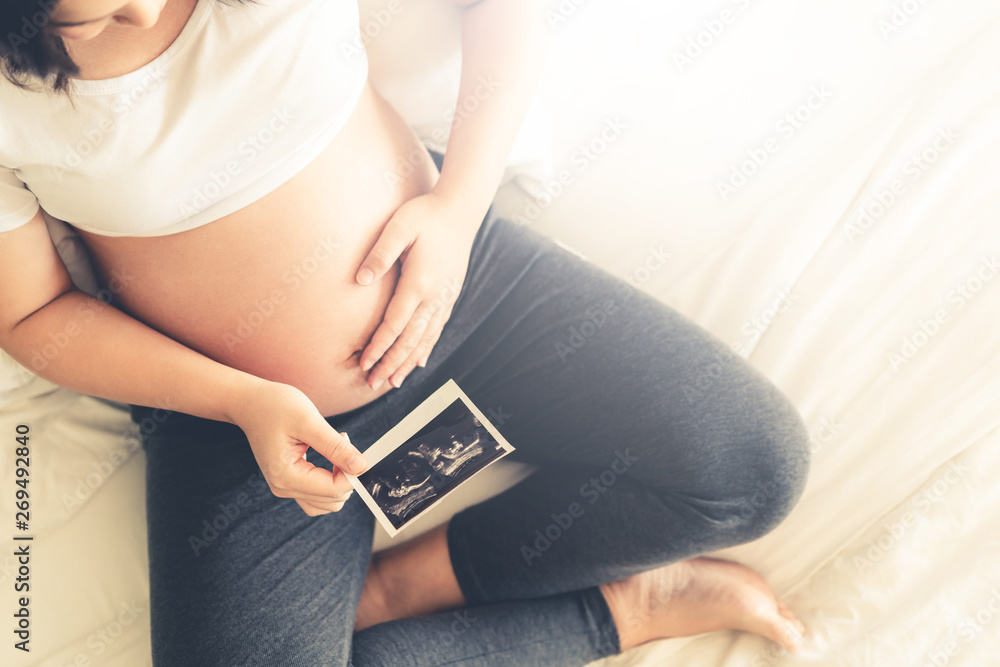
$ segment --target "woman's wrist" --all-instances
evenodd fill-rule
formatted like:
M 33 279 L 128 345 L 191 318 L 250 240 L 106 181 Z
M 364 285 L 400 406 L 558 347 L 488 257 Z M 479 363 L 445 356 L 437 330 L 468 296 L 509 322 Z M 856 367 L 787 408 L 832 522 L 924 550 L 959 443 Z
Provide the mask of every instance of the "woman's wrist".
M 481 195 L 470 195 L 457 187 L 451 187 L 447 184 L 442 185 L 440 182 L 430 191 L 442 204 L 446 211 L 450 212 L 449 217 L 467 225 L 466 231 L 470 231 L 474 236 L 492 203 L 494 193 L 489 196 Z
M 253 396 L 259 392 L 270 381 L 232 368 L 233 373 L 228 380 L 228 386 L 222 396 L 220 410 L 222 414 L 222 420 L 239 426 L 246 421 L 248 410 L 253 410 Z

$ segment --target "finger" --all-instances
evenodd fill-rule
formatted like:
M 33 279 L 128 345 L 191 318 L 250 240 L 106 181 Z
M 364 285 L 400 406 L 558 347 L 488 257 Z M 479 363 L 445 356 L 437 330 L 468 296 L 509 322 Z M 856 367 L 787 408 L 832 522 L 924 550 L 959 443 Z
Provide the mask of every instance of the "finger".
M 443 330 L 445 324 L 449 321 L 453 306 L 448 306 L 444 311 L 440 326 L 436 327 L 432 335 L 429 339 L 426 345 L 423 356 L 419 358 L 418 365 L 422 367 L 426 367 L 430 355 L 437 343 Z
M 292 461 L 265 475 L 272 492 L 276 497 L 313 499 L 320 502 L 345 498 L 354 490 L 343 469 L 334 462 L 334 471 L 315 466 L 302 457 L 297 457 Z M 326 433 L 313 438 L 314 448 L 323 456 L 340 460 L 346 458 L 350 461 L 355 454 L 361 458 L 362 465 L 354 469 L 363 472 L 367 465 L 363 458 L 351 444 L 345 433 L 336 434 L 331 427 L 332 437 Z M 297 445 L 292 448 L 306 447 L 303 445 Z M 320 440 L 324 436 L 331 439 Z M 329 425 L 321 419 L 324 424 Z
M 308 516 L 313 517 L 328 513 L 328 510 L 323 510 L 315 506 L 310 503 L 297 498 L 294 500 L 299 506 Z
M 300 500 L 319 508 L 324 509 L 330 509 L 335 506 L 341 506 L 349 500 L 353 494 L 353 488 L 351 492 L 333 497 L 326 497 L 303 494 L 294 496 L 295 500 Z
M 360 285 L 369 285 L 386 273 L 401 255 L 413 242 L 414 238 L 412 233 L 404 226 L 395 222 L 396 218 L 391 218 L 383 230 L 375 245 L 362 262 L 356 275 L 356 279 Z
M 369 383 L 376 390 L 384 380 L 392 376 L 407 360 L 422 338 L 424 332 L 433 316 L 425 307 L 420 307 L 405 329 L 375 367 L 368 379 Z
M 329 461 L 336 467 L 350 474 L 356 475 L 368 468 L 364 457 L 351 442 L 346 432 L 338 432 L 332 428 L 326 420 L 318 416 L 315 421 L 310 423 L 310 429 L 306 434 L 306 440 L 318 453 Z M 350 486 L 346 481 L 346 477 L 341 476 L 343 483 L 337 483 L 337 487 L 345 493 Z M 296 465 L 313 466 L 303 459 L 296 462 Z M 329 493 L 319 493 L 315 495 L 333 495 Z M 329 471 L 325 471 L 329 475 L 333 474 Z M 317 470 L 323 469 L 312 467 Z
M 325 498 L 319 498 L 311 496 L 295 496 L 294 499 L 310 505 L 314 507 L 328 511 L 339 511 L 350 498 L 350 494 L 346 497 L 342 497 L 337 499 Z
M 346 477 L 342 472 L 338 474 L 300 460 L 288 468 L 270 484 L 271 490 L 277 497 L 286 498 L 300 498 L 323 502 L 341 498 L 349 494 L 352 488 Z
M 343 506 L 344 502 L 325 505 L 315 504 L 301 499 L 295 498 L 296 502 L 305 513 L 311 517 L 319 516 L 339 511 Z
M 414 314 L 421 305 L 422 299 L 417 291 L 410 287 L 410 283 L 404 275 L 400 279 L 395 292 L 388 305 L 382 321 L 359 359 L 362 371 L 367 372 L 379 362 L 385 353 L 405 330 L 413 318 Z
M 320 507 L 335 503 L 345 503 L 353 495 L 354 489 L 353 486 L 349 491 L 332 496 L 320 496 L 299 492 L 295 492 L 290 496 L 310 503 Z M 343 475 L 342 471 L 340 474 Z
M 444 319 L 444 309 L 440 309 L 432 315 L 418 342 L 410 353 L 407 359 L 389 378 L 390 383 L 395 387 L 399 387 L 410 373 L 428 353 L 440 334 Z

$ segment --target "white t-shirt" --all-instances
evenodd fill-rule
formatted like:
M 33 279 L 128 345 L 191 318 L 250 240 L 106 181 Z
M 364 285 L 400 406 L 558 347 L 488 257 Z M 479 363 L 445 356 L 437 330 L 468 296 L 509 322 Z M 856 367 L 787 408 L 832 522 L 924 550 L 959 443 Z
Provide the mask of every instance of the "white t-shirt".
M 0 76 L 0 233 L 29 222 L 40 206 L 50 215 L 86 231 L 109 236 L 159 236 L 193 229 L 249 205 L 290 179 L 322 151 L 337 134 L 356 105 L 368 76 L 368 61 L 359 33 L 357 0 L 262 0 L 255 4 L 224 4 L 214 0 L 199 0 L 186 26 L 164 53 L 139 70 L 109 80 L 71 80 L 72 103 L 66 95 L 43 89 L 23 91 Z

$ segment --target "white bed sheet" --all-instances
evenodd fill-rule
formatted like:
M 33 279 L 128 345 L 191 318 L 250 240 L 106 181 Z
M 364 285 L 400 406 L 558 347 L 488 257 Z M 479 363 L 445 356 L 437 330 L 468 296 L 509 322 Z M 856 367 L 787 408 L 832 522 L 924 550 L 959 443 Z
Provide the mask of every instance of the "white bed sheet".
M 616 665 L 993 665 L 1000 654 L 1000 604 L 990 605 L 1000 583 L 1000 430 L 1000 342 L 996 312 L 1000 288 L 991 268 L 1000 255 L 996 177 L 1000 172 L 1000 9 L 990 2 L 923 3 L 885 38 L 878 25 L 904 3 L 847 1 L 829 7 L 779 0 L 763 3 L 687 3 L 680 9 L 640 0 L 591 1 L 562 16 L 540 102 L 557 122 L 551 144 L 532 164 L 570 170 L 573 182 L 563 194 L 529 208 L 518 185 L 508 185 L 501 198 L 504 208 L 685 313 L 735 347 L 793 398 L 813 434 L 815 462 L 805 496 L 787 521 L 761 540 L 716 554 L 758 569 L 811 628 L 801 657 L 789 658 L 763 640 L 735 632 L 656 642 L 605 662 Z M 148 663 L 148 601 L 142 508 L 142 456 L 122 431 L 129 428 L 124 413 L 110 405 L 6 373 L 0 379 L 5 399 L 32 396 L 30 404 L 7 404 L 0 415 L 0 433 L 12 433 L 13 422 L 33 420 L 36 533 L 33 660 L 12 654 L 12 664 L 66 665 L 82 656 L 98 666 Z M 867 229 L 847 227 L 895 179 L 907 179 L 907 159 L 930 148 L 941 131 L 954 139 Z M 724 202 L 715 184 L 770 137 L 780 139 L 777 151 Z M 735 19 L 681 72 L 672 56 L 725 8 Z M 582 170 L 576 151 L 615 117 L 627 128 Z M 774 124 L 808 100 L 816 86 L 830 95 L 790 137 Z M 639 270 L 652 247 L 670 252 L 670 262 L 648 275 Z M 134 599 L 135 617 L 110 644 L 106 637 Z M 2 508 L 9 515 L 12 460 L 4 458 Z M 916 340 L 914 356 L 894 369 L 890 353 L 902 354 L 903 339 Z M 97 486 L 81 504 L 68 501 L 88 476 Z M 0 584 L 7 590 L 14 572 L 10 557 L 0 558 Z M 973 298 L 959 302 L 956 287 L 971 290 L 981 281 Z M 516 480 L 524 469 L 508 469 L 498 486 Z M 13 595 L 3 595 L 0 610 L 7 618 Z M 54 411 L 55 420 L 33 418 L 31 411 Z M 537 183 L 522 179 L 517 184 L 537 193 Z

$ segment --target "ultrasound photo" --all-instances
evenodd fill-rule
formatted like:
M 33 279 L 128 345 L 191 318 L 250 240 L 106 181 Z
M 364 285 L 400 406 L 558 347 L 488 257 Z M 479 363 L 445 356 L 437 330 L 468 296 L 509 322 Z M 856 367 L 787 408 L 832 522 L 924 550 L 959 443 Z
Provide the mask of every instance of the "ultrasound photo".
M 403 528 L 472 476 L 514 450 L 453 381 L 448 381 L 365 453 L 372 467 L 351 482 L 391 536 Z

